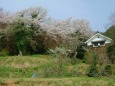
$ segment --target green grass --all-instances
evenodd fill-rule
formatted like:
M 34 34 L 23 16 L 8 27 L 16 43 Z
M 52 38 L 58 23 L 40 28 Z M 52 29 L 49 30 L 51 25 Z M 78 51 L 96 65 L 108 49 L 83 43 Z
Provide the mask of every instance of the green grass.
M 3 66 L 0 66 L 0 77 L 5 78 L 31 78 L 34 73 L 38 68 L 37 67 L 29 68 L 16 68 Z
M 39 73 L 38 77 L 58 77 L 59 73 L 59 68 L 58 59 L 54 57 L 46 55 L 34 55 L 30 56 L 12 56 L 4 57 L 0 57 L 0 77 L 2 77 L 9 78 L 7 77 L 14 78 L 22 78 L 20 77 L 27 78 L 31 78 L 35 71 L 38 70 L 38 75 Z M 85 71 L 87 67 L 88 66 L 82 63 L 76 65 L 72 65 L 67 61 L 68 62 L 64 62 L 63 67 L 63 73 L 62 77 L 65 77 L 83 75 L 85 74 L 84 69 Z
M 46 64 L 53 60 L 54 59 L 50 56 L 44 55 L 37 55 L 35 56 L 14 56 L 0 57 L 0 77 L 6 78 L 10 77 L 11 78 L 22 78 L 20 77 L 25 78 L 31 78 L 35 71 L 39 69 L 37 68 L 43 65 L 48 65 Z
M 38 70 L 38 77 L 58 77 L 59 75 L 59 66 L 58 59 L 55 57 L 54 57 L 47 55 L 34 55 L 30 56 L 14 56 L 0 57 L 0 77 L 5 77 L 5 78 L 9 77 L 14 78 L 22 78 L 20 77 L 27 78 L 31 78 L 35 71 Z M 63 71 L 62 77 L 71 77 L 86 76 L 87 70 L 89 66 L 89 64 L 82 63 L 72 64 L 71 64 L 69 60 L 64 60 L 62 68 L 62 73 Z M 115 76 L 115 65 L 112 65 L 112 70 L 114 71 L 113 73 Z
M 115 78 L 112 78 L 115 76 L 104 77 L 102 77 L 90 78 L 86 76 L 87 70 L 87 69 L 89 66 L 89 64 L 81 63 L 80 62 L 75 64 L 71 64 L 69 60 L 64 60 L 62 69 L 63 73 L 63 74 L 60 79 L 59 76 L 59 68 L 58 59 L 54 57 L 47 55 L 34 55 L 30 56 L 14 56 L 0 57 L 0 86 L 4 83 L 7 86 L 7 85 L 9 81 L 13 81 L 14 84 L 19 83 L 19 86 L 35 86 L 41 84 L 41 86 L 115 86 Z M 32 79 L 32 75 L 34 74 L 37 69 L 38 71 L 38 77 L 36 79 Z M 112 68 L 113 74 L 115 75 L 115 66 L 113 63 Z

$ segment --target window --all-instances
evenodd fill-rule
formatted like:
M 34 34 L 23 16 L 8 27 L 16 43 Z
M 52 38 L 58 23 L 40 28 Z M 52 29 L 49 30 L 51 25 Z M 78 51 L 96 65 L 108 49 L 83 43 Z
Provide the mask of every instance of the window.
M 103 46 L 106 44 L 104 42 L 100 42 L 100 45 Z
M 93 47 L 98 47 L 99 46 L 98 43 L 93 43 Z
M 105 42 L 95 42 L 97 43 L 93 43 L 93 47 L 105 46 Z

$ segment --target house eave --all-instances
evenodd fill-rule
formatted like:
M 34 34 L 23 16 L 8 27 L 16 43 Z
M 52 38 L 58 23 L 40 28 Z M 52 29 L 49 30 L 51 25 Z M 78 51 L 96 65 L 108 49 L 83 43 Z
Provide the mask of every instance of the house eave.
M 86 41 L 85 44 L 86 44 L 92 39 L 96 36 L 99 35 L 106 38 L 107 39 L 111 40 L 112 42 L 112 39 L 103 35 L 99 33 L 96 34 Z

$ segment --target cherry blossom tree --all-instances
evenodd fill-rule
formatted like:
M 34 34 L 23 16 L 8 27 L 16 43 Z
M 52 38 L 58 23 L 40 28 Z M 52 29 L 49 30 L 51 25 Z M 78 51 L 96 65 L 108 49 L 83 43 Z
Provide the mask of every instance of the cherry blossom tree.
M 47 10 L 41 7 L 31 7 L 15 13 L 13 14 L 8 13 L 4 11 L 1 8 L 0 13 L 0 22 L 7 23 L 9 26 L 7 26 L 7 30 L 10 26 L 10 33 L 12 31 L 11 28 L 12 27 L 14 28 L 15 25 L 12 24 L 18 23 L 20 20 L 23 24 L 23 27 L 26 28 L 28 28 L 32 30 L 32 36 L 31 43 L 30 43 L 32 48 L 36 51 L 38 50 L 38 46 L 40 45 L 42 49 L 47 48 L 47 49 L 54 48 L 61 45 L 61 46 L 66 47 L 72 51 L 70 52 L 75 52 L 77 48 L 81 43 L 81 39 L 85 39 L 91 36 L 92 34 L 88 21 L 84 19 L 74 19 L 70 18 L 63 20 L 56 20 L 52 18 L 47 15 Z M 7 33 L 7 38 L 8 40 L 8 36 L 10 37 L 14 37 L 13 36 L 9 36 L 10 34 Z
M 31 40 L 29 40 L 30 44 L 29 42 L 30 46 L 34 49 L 35 49 L 39 48 L 37 47 L 38 45 L 43 43 L 44 35 L 45 34 L 43 30 L 41 29 L 44 22 L 46 18 L 45 18 L 47 15 L 47 11 L 41 7 L 37 7 L 33 8 L 29 8 L 18 12 L 9 16 L 9 19 L 5 14 L 1 14 L 2 17 L 3 15 L 2 19 L 4 20 L 6 16 L 9 20 L 11 17 L 11 20 L 7 22 L 3 21 L 4 22 L 8 24 L 5 32 L 6 37 L 7 41 L 11 41 L 9 40 L 13 39 L 15 40 L 11 40 L 15 42 L 14 45 L 15 43 L 16 47 L 14 47 L 19 49 L 19 52 L 21 52 L 20 54 L 22 54 L 22 51 L 23 50 L 27 49 L 25 48 L 24 49 L 24 45 L 26 47 L 28 45 L 27 40 L 31 38 Z M 16 35 L 18 34 L 23 34 L 21 35 Z M 32 34 L 29 33 L 31 32 Z M 39 42 L 41 43 L 38 43 Z
M 78 46 L 79 46 L 80 42 L 80 38 L 87 38 L 91 36 L 92 34 L 92 32 L 89 25 L 88 21 L 83 19 L 79 20 L 81 19 L 74 19 L 70 18 L 63 20 L 58 20 L 60 21 L 54 20 L 49 22 L 47 26 L 46 24 L 46 28 L 45 28 L 48 33 L 54 35 L 54 38 L 56 34 L 59 34 L 62 38 L 63 40 L 70 50 L 75 51 Z

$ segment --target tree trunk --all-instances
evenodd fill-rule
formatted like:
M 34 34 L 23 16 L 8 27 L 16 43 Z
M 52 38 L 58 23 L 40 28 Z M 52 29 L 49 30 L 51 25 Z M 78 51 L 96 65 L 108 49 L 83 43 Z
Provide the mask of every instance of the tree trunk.
M 22 52 L 23 51 L 19 50 L 19 56 L 22 56 Z
M 76 60 L 77 52 L 77 50 L 74 55 L 74 59 Z

